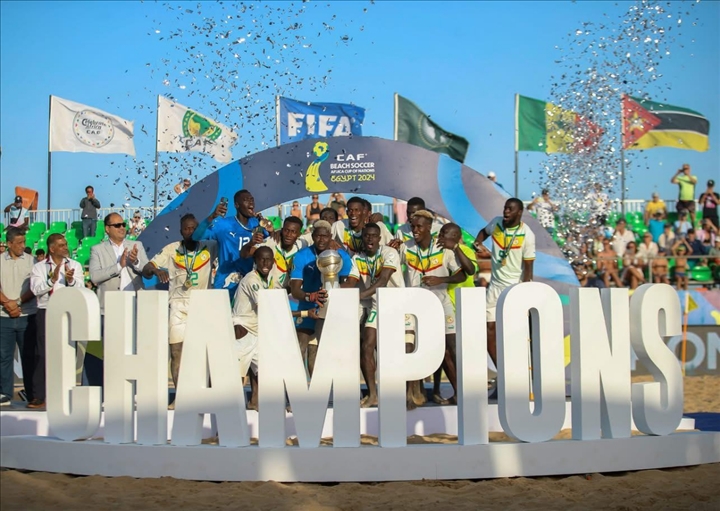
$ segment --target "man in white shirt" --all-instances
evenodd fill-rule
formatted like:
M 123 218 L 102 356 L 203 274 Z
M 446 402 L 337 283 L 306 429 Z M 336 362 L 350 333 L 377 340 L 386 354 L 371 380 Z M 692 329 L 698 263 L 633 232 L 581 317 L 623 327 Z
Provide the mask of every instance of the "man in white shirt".
M 34 352 L 33 388 L 34 398 L 26 407 L 33 409 L 41 409 L 45 407 L 46 388 L 45 379 L 45 367 L 46 312 L 49 301 L 54 291 L 63 287 L 84 287 L 83 270 L 81 265 L 76 261 L 69 259 L 68 243 L 62 234 L 54 233 L 47 238 L 48 256 L 45 260 L 35 264 L 32 269 L 30 283 L 30 290 L 37 298 L 37 333 Z
M 9 214 L 10 220 L 9 226 L 26 228 L 29 222 L 28 213 L 28 209 L 24 207 L 22 197 L 18 195 L 15 197 L 14 202 L 5 207 L 4 212 Z
M 211 289 L 212 264 L 217 256 L 217 243 L 213 240 L 194 241 L 192 236 L 199 223 L 193 214 L 186 214 L 180 220 L 182 240 L 168 244 L 143 268 L 143 275 L 147 278 L 157 276 L 160 283 L 169 283 L 169 337 L 171 364 L 171 374 L 175 387 L 177 387 L 190 295 L 195 290 Z M 169 409 L 175 409 L 172 403 Z
M 623 256 L 626 250 L 627 244 L 635 241 L 635 234 L 631 231 L 627 229 L 627 224 L 626 220 L 621 218 L 617 221 L 615 230 L 612 241 L 613 248 L 619 257 Z
M 97 293 L 100 304 L 101 313 L 104 317 L 104 296 L 107 291 L 134 291 L 142 289 L 142 271 L 148 261 L 144 248 L 140 242 L 125 240 L 127 224 L 119 214 L 111 213 L 105 217 L 104 223 L 107 240 L 92 247 L 89 265 L 90 280 L 97 286 Z M 85 372 L 90 385 L 101 386 L 103 380 L 101 360 L 93 355 L 86 353 L 85 362 Z
M 36 300 L 30 288 L 30 277 L 34 263 L 32 255 L 25 252 L 25 234 L 21 228 L 12 227 L 7 230 L 7 251 L 0 255 L 0 406 L 9 406 L 14 393 L 14 356 L 16 345 L 21 358 L 25 391 L 28 401 L 33 401 L 32 376 L 34 357 L 34 346 L 36 338 Z

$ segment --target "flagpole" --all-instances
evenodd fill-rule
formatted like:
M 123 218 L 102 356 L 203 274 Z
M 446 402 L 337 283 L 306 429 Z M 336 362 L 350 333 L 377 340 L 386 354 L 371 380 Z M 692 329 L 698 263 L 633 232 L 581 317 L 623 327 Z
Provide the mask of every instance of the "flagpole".
M 160 99 L 160 95 L 157 98 L 156 123 L 156 141 L 155 148 L 154 181 L 154 197 L 153 218 L 157 217 L 158 199 L 159 160 L 158 142 L 159 136 L 159 117 Z
M 281 136 L 280 111 L 280 96 L 277 94 L 275 100 L 276 104 L 276 146 L 280 146 L 281 144 L 280 140 Z
M 519 132 L 518 127 L 518 116 L 519 98 L 519 94 L 515 93 L 515 142 L 514 175 L 514 197 L 518 198 L 519 194 L 519 173 L 518 150 L 518 136 Z
M 49 97 L 49 121 L 48 128 L 49 126 L 48 137 L 48 173 L 47 180 L 48 178 L 47 191 L 47 221 L 49 226 L 50 221 L 51 199 L 52 173 L 52 154 L 51 149 L 52 109 L 52 94 Z
M 398 95 L 396 92 L 394 95 L 394 140 L 398 141 Z
M 621 94 L 621 148 L 620 152 L 621 158 L 621 212 L 623 220 L 626 214 L 625 191 L 626 186 L 625 185 L 626 180 L 625 171 L 625 160 L 624 156 L 625 142 L 625 114 L 623 106 L 623 99 L 624 95 Z

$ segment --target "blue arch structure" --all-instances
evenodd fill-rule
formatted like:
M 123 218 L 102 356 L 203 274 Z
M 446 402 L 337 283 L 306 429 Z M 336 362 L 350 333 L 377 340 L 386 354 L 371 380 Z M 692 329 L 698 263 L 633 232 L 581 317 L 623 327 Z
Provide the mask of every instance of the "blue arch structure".
M 445 155 L 401 142 L 372 137 L 339 137 L 300 141 L 259 152 L 229 164 L 201 180 L 169 204 L 146 229 L 140 238 L 149 256 L 156 254 L 168 243 L 179 240 L 180 218 L 187 213 L 192 213 L 200 220 L 210 215 L 222 197 L 229 197 L 232 215 L 232 197 L 236 191 L 246 188 L 254 195 L 257 211 L 313 193 L 329 191 L 350 194 L 384 195 L 406 200 L 415 196 L 422 197 L 429 208 L 475 234 L 495 216 L 501 215 L 507 195 L 483 175 Z M 551 237 L 530 214 L 525 213 L 523 219 L 536 235 L 537 257 L 534 268 L 535 280 L 548 283 L 560 294 L 566 305 L 569 286 L 577 286 L 578 282 L 572 269 Z

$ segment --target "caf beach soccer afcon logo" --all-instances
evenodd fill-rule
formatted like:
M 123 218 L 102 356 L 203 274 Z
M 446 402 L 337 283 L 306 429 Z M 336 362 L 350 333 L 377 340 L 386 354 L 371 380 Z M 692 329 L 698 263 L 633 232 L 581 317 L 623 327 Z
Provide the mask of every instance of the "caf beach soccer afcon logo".
M 323 192 L 329 190 L 325 183 L 324 183 L 320 174 L 320 167 L 323 162 L 329 158 L 329 145 L 325 142 L 316 142 L 313 148 L 313 153 L 315 157 L 312 163 L 308 166 L 305 179 L 306 190 L 310 192 Z
M 84 144 L 91 147 L 96 148 L 104 147 L 113 140 L 115 132 L 111 119 L 95 111 L 87 110 L 82 110 L 75 115 L 73 122 L 73 131 L 77 139 Z
M 206 142 L 215 142 L 222 134 L 222 130 L 217 124 L 197 113 L 191 110 L 187 110 L 183 118 L 182 123 L 183 136 L 186 138 L 186 145 L 190 140 L 192 145 L 196 145 L 199 141 Z

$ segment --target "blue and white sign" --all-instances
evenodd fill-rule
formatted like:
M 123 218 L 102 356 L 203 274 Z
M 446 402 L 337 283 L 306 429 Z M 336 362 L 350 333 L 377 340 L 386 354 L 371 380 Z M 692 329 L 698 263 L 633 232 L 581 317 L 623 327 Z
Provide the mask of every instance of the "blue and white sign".
M 365 114 L 365 109 L 356 105 L 337 103 L 314 103 L 302 102 L 282 97 L 278 97 L 278 115 L 277 120 L 279 145 L 300 141 L 306 139 L 356 135 L 362 137 L 362 125 Z

